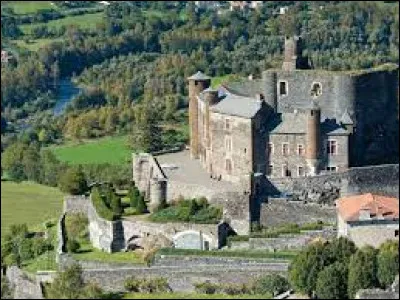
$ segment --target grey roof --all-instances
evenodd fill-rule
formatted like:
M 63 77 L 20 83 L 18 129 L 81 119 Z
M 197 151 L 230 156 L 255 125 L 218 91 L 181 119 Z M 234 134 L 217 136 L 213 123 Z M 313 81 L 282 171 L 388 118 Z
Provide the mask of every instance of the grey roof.
M 341 123 L 345 125 L 353 125 L 354 123 L 347 109 L 346 109 L 342 116 L 340 120 Z
M 331 135 L 349 135 L 349 132 L 344 128 L 341 125 L 337 124 L 335 120 L 327 119 L 325 121 L 321 123 L 321 132 L 322 134 Z
M 295 112 L 291 113 L 283 113 L 279 114 L 273 119 L 271 121 L 269 125 L 269 131 L 273 134 L 305 134 L 307 131 L 307 116 L 302 112 Z M 341 125 L 337 124 L 335 120 L 320 118 L 325 120 L 321 124 L 321 134 L 326 135 L 347 135 L 350 133 L 344 129 Z
M 270 126 L 270 130 L 271 134 L 306 134 L 306 114 L 299 112 L 294 112 L 292 113 L 283 113 L 279 114 L 271 121 Z
M 209 80 L 212 78 L 199 71 L 198 72 L 187 78 L 190 80 Z
M 218 92 L 218 89 L 214 89 L 210 87 L 206 88 L 206 89 L 202 91 L 202 93 L 207 92 Z
M 223 114 L 242 117 L 245 118 L 253 118 L 258 111 L 259 111 L 262 106 L 262 101 L 260 101 L 255 98 L 245 97 L 228 93 L 219 103 L 210 107 L 210 110 L 216 112 Z

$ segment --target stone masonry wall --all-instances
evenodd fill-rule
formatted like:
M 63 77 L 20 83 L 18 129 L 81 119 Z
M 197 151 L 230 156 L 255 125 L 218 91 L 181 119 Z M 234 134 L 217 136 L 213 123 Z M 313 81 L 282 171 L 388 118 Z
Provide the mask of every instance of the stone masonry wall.
M 332 229 L 325 229 L 327 230 L 311 231 L 306 231 L 301 234 L 295 235 L 283 235 L 277 238 L 250 238 L 248 242 L 239 242 L 236 246 L 236 242 L 232 242 L 230 250 L 243 249 L 252 249 L 273 251 L 276 250 L 285 250 L 302 249 L 306 245 L 312 241 L 317 238 L 330 239 L 336 237 L 336 232 Z
M 13 299 L 44 299 L 41 288 L 40 283 L 36 280 L 29 279 L 28 277 L 22 270 L 15 266 L 7 267 L 6 274 L 7 278 L 10 283 L 11 288 L 14 289 L 14 295 Z

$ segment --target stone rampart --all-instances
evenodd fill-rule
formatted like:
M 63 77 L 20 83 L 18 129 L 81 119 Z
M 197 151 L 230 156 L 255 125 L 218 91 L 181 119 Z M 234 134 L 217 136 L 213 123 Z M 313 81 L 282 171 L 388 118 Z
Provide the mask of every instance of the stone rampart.
M 291 234 L 293 235 L 285 234 L 280 236 L 276 238 L 250 238 L 248 242 L 232 242 L 230 250 L 245 249 L 252 249 L 273 251 L 276 250 L 296 250 L 301 249 L 309 243 L 318 238 L 320 238 L 328 240 L 336 237 L 336 231 L 331 229 L 326 229 L 324 230 L 309 231 L 305 231 L 300 234 Z
M 274 193 L 282 193 L 293 194 L 292 199 L 311 202 L 333 204 L 336 199 L 342 196 L 361 193 L 373 193 L 396 197 L 399 195 L 399 164 L 389 164 L 387 165 L 382 165 L 352 168 L 346 171 L 307 177 L 293 178 L 268 178 L 269 185 L 268 189 Z

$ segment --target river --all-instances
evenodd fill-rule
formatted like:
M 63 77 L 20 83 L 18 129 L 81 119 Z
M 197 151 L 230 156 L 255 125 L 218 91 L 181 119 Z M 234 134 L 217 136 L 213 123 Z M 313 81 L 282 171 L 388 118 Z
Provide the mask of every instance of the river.
M 57 101 L 53 110 L 54 115 L 57 116 L 61 115 L 65 110 L 65 109 L 70 101 L 78 94 L 81 89 L 79 87 L 75 86 L 73 82 L 72 83 L 71 78 L 65 78 L 60 80 L 59 84 L 59 88 L 56 98 L 57 96 Z

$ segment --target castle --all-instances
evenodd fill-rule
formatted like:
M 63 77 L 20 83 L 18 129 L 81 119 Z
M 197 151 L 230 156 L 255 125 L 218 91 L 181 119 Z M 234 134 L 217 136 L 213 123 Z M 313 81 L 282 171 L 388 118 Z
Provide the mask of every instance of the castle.
M 387 129 L 398 124 L 397 113 L 397 66 L 392 70 L 368 70 L 355 73 L 312 70 L 308 59 L 302 56 L 302 46 L 300 37 L 285 38 L 284 60 L 281 70 L 268 70 L 263 72 L 261 80 L 252 80 L 224 85 L 217 90 L 210 88 L 211 78 L 200 72 L 188 78 L 189 84 L 189 99 L 190 152 L 193 159 L 200 159 L 202 165 L 212 177 L 238 183 L 243 175 L 260 173 L 272 177 L 293 177 L 308 176 L 346 170 L 350 166 L 357 166 L 380 162 L 379 158 L 390 156 L 397 147 L 396 137 L 385 135 Z M 395 142 L 385 141 L 386 136 Z
M 145 154 L 133 154 L 133 180 L 150 201 L 150 209 L 157 207 L 161 202 L 170 201 L 180 196 L 188 198 L 205 196 L 211 203 L 223 206 L 224 215 L 223 219 L 237 234 L 248 234 L 251 221 L 265 224 L 270 218 L 268 203 L 277 195 L 296 194 L 292 199 L 331 204 L 339 197 L 359 193 L 382 193 L 392 196 L 398 194 L 398 164 L 392 166 L 387 163 L 398 163 L 398 66 L 388 64 L 372 69 L 351 72 L 315 70 L 307 57 L 303 57 L 301 39 L 297 37 L 285 38 L 284 60 L 281 69 L 270 69 L 262 72 L 261 79 L 252 79 L 224 84 L 217 89 L 211 88 L 211 78 L 202 72 L 198 72 L 188 78 L 189 88 L 189 110 L 190 150 L 159 155 Z M 304 215 L 296 211 L 289 213 L 294 216 Z M 313 219 L 322 217 L 317 212 Z

